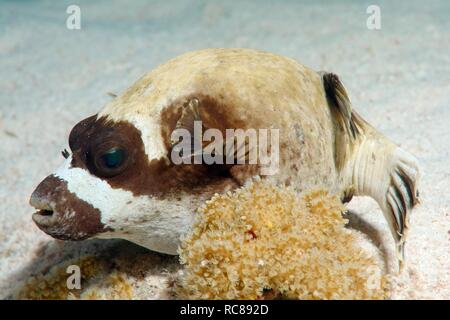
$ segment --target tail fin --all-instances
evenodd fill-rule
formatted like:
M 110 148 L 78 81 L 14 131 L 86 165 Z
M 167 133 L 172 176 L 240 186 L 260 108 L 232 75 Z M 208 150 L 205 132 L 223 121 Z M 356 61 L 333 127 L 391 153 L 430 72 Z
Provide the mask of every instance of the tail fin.
M 404 246 L 409 223 L 409 215 L 413 207 L 419 202 L 418 197 L 417 183 L 419 178 L 419 169 L 417 160 L 411 155 L 386 138 L 358 115 L 352 108 L 350 100 L 344 86 L 340 81 L 337 75 L 330 73 L 322 73 L 324 87 L 330 106 L 338 118 L 337 129 L 345 132 L 337 132 L 335 139 L 335 157 L 337 169 L 345 172 L 345 176 L 350 176 L 349 184 L 355 195 L 366 195 L 372 197 L 378 202 L 389 225 L 392 234 L 396 242 L 397 256 L 401 266 L 404 260 Z
M 376 200 L 381 208 L 385 217 L 388 222 L 392 235 L 396 243 L 397 256 L 401 267 L 405 258 L 404 253 L 404 247 L 409 226 L 409 219 L 412 208 L 419 202 L 417 185 L 419 178 L 419 168 L 417 160 L 414 157 L 379 134 L 379 137 L 368 137 L 362 142 L 356 155 L 353 170 L 353 184 L 356 195 L 366 195 L 370 196 Z
M 404 260 L 404 246 L 409 226 L 410 213 L 413 207 L 419 203 L 419 193 L 417 187 L 417 182 L 419 178 L 419 169 L 417 161 L 414 157 L 402 149 L 398 147 L 391 153 L 390 165 L 387 169 L 390 175 L 390 182 L 380 205 L 387 216 L 393 217 L 394 223 L 391 227 L 391 231 L 395 236 L 397 247 L 397 252 L 401 267 Z

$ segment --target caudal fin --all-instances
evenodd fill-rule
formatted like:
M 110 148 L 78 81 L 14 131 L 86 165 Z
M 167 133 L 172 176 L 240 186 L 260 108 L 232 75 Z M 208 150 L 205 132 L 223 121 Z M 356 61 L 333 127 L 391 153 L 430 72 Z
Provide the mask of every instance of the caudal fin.
M 409 224 L 409 216 L 412 209 L 419 201 L 418 196 L 417 184 L 419 177 L 419 168 L 417 160 L 411 155 L 390 141 L 364 120 L 358 113 L 354 111 L 349 97 L 344 86 L 337 75 L 325 72 L 321 72 L 324 86 L 331 112 L 334 116 L 336 130 L 335 139 L 335 161 L 337 169 L 341 172 L 350 185 L 349 190 L 356 195 L 366 195 L 375 199 L 379 204 L 388 223 L 392 234 L 396 242 L 397 255 L 401 266 L 404 260 L 404 246 Z
M 409 226 L 410 214 L 412 209 L 419 201 L 419 193 L 417 188 L 417 184 L 419 177 L 419 168 L 417 160 L 407 152 L 400 148 L 396 148 L 391 156 L 391 164 L 389 169 L 390 173 L 390 181 L 383 200 L 382 201 L 382 207 L 385 215 L 393 217 L 394 224 L 390 227 L 395 235 L 397 247 L 397 254 L 401 265 L 404 260 L 404 246 L 406 239 Z
M 366 195 L 375 199 L 378 203 L 388 223 L 393 237 L 396 243 L 397 256 L 401 267 L 405 258 L 404 253 L 404 247 L 409 226 L 409 220 L 412 209 L 419 201 L 419 195 L 417 187 L 419 176 L 419 170 L 418 161 L 411 155 L 399 147 L 395 145 L 379 133 L 377 137 L 374 131 L 371 136 L 366 138 L 360 145 L 355 157 L 353 172 L 353 186 L 355 190 L 355 195 Z

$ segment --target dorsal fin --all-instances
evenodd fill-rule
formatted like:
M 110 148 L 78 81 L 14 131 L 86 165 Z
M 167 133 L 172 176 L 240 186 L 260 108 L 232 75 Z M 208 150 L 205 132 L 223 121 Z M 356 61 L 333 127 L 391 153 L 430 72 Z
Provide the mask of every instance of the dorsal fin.
M 352 108 L 352 105 L 346 90 L 339 78 L 336 74 L 325 72 L 318 72 L 322 77 L 324 89 L 330 110 L 333 115 L 333 121 L 335 125 L 334 157 L 336 167 L 339 171 L 344 169 L 346 163 L 353 152 L 355 144 L 354 141 L 358 136 L 363 133 L 364 123 Z
M 352 105 L 350 99 L 344 86 L 337 75 L 332 73 L 321 72 L 323 80 L 325 92 L 332 106 L 336 108 L 341 116 L 347 131 L 354 139 L 359 132 L 352 111 Z

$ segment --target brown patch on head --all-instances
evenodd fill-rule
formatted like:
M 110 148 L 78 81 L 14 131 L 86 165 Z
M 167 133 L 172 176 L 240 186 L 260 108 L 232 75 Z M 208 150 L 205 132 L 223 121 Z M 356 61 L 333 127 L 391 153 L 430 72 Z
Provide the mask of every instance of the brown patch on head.
M 234 115 L 232 111 L 233 107 L 224 104 L 218 100 L 210 96 L 199 94 L 194 94 L 174 102 L 163 110 L 161 114 L 161 134 L 167 150 L 171 150 L 171 133 L 175 130 L 177 122 L 182 115 L 183 110 L 192 99 L 196 99 L 200 102 L 198 109 L 204 130 L 211 128 L 218 129 L 224 138 L 226 137 L 226 129 L 247 129 L 247 125 L 245 121 Z M 211 165 L 206 167 L 211 167 L 222 172 L 226 171 L 228 175 L 232 178 L 236 186 L 240 186 L 249 178 L 259 173 L 259 166 L 246 164 L 244 165 Z M 220 97 L 222 101 L 224 97 Z
M 176 124 L 182 115 L 182 111 L 189 101 L 193 99 L 199 100 L 199 111 L 201 120 L 205 128 L 214 128 L 220 130 L 225 138 L 225 129 L 245 129 L 246 127 L 245 121 L 234 116 L 231 111 L 232 107 L 228 106 L 209 96 L 200 94 L 194 94 L 174 102 L 163 110 L 161 114 L 161 134 L 168 150 L 170 149 L 170 137 L 173 131 L 176 127 Z
M 52 175 L 50 175 L 40 183 L 33 193 L 31 197 L 30 203 L 38 209 L 43 209 L 33 215 L 33 219 L 40 229 L 55 238 L 63 240 L 83 240 L 103 232 L 112 231 L 112 229 L 104 225 L 101 221 L 101 215 L 99 210 L 95 208 L 90 204 L 79 198 L 68 190 L 67 182 Z
M 170 162 L 170 147 L 167 157 L 149 160 L 146 154 L 140 131 L 130 123 L 126 121 L 109 121 L 105 118 L 95 119 L 95 116 L 84 120 L 74 127 L 70 135 L 69 142 L 72 152 L 72 166 L 88 170 L 92 174 L 104 180 L 113 188 L 119 188 L 131 191 L 135 195 L 146 195 L 163 198 L 183 192 L 195 193 L 207 196 L 220 192 L 235 184 L 226 167 L 218 165 L 192 164 L 176 165 Z M 114 148 L 120 148 L 125 156 L 123 164 L 115 168 L 112 172 L 108 169 L 102 167 L 102 157 L 105 153 Z M 164 115 L 163 126 L 167 131 L 163 131 L 164 140 L 169 147 L 171 127 L 175 128 L 177 112 Z

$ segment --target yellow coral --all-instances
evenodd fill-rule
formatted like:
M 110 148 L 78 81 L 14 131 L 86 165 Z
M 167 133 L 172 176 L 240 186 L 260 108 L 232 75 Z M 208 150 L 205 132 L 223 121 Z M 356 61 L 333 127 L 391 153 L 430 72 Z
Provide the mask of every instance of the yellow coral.
M 83 299 L 131 299 L 133 293 L 131 284 L 126 275 L 118 271 L 114 271 L 110 274 L 107 265 L 107 260 L 92 256 L 86 256 L 74 261 L 66 261 L 51 268 L 48 272 L 37 275 L 28 279 L 27 283 L 16 292 L 15 297 L 17 299 L 48 300 Z M 69 290 L 67 286 L 67 279 L 70 275 L 66 271 L 68 266 L 73 264 L 79 266 L 81 274 L 81 290 L 74 289 Z
M 133 290 L 131 284 L 124 275 L 116 271 L 114 271 L 106 277 L 101 283 L 95 286 L 88 287 L 85 291 L 80 294 L 80 299 L 87 300 L 94 300 L 131 299 L 133 298 Z
M 338 199 L 329 195 L 323 190 L 312 191 L 299 195 L 291 189 L 274 186 L 268 182 L 257 180 L 234 192 L 223 195 L 216 195 L 198 210 L 200 214 L 191 232 L 184 240 L 180 249 L 180 262 L 186 266 L 175 287 L 179 298 L 200 299 L 254 299 L 267 297 L 267 291 L 271 296 L 296 299 L 381 299 L 387 296 L 386 280 L 376 260 L 358 246 L 356 232 L 345 228 L 346 221 L 341 215 L 345 209 Z

